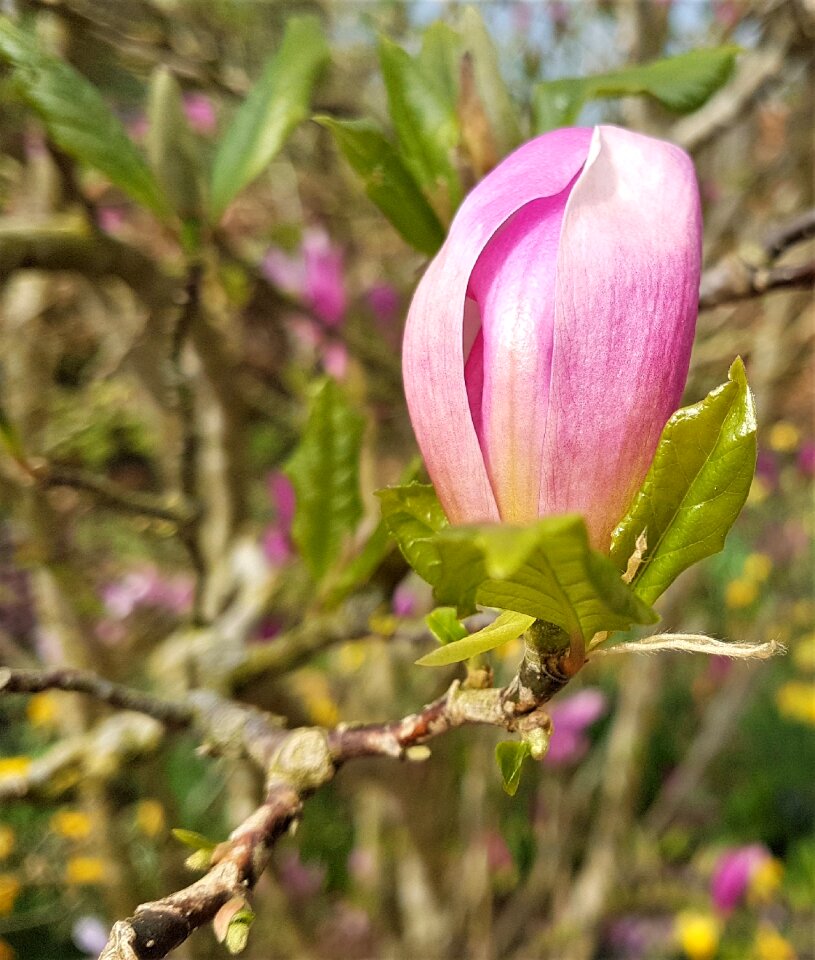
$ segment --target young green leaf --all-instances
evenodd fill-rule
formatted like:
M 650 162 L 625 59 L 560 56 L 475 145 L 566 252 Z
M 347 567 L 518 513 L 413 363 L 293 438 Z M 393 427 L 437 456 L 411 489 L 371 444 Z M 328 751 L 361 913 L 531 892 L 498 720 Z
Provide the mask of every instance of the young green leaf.
M 338 384 L 329 378 L 320 386 L 313 399 L 307 423 L 300 444 L 285 468 L 295 490 L 296 504 L 292 535 L 315 578 L 320 580 L 338 555 L 344 538 L 356 525 L 362 515 L 362 504 L 359 487 L 359 463 L 364 424 L 362 416 L 352 408 Z
M 474 633 L 440 647 L 416 661 L 417 665 L 430 666 L 443 666 L 463 661 L 501 646 L 517 638 L 534 623 L 534 618 L 510 611 L 503 611 L 493 623 Z M 452 608 L 439 608 L 446 611 Z
M 437 213 L 445 220 L 449 220 L 461 200 L 462 188 L 455 164 L 455 155 L 459 140 L 459 130 L 455 111 L 433 78 L 425 73 L 420 63 L 387 38 L 380 41 L 380 62 L 388 99 L 389 112 L 405 164 Z
M 498 54 L 479 10 L 473 6 L 466 6 L 462 14 L 460 24 L 462 40 L 462 49 L 472 54 L 477 91 L 484 105 L 490 124 L 491 131 L 500 156 L 504 156 L 517 146 L 521 139 L 520 126 L 513 102 L 499 68 Z
M 313 87 L 322 68 L 328 59 L 329 51 L 318 19 L 312 15 L 289 19 L 279 49 L 266 65 L 260 78 L 236 114 L 216 153 L 211 176 L 210 205 L 213 219 L 218 220 L 234 197 L 262 172 L 280 150 L 293 130 L 307 115 Z
M 407 561 L 422 578 L 432 584 L 437 577 L 439 570 L 438 550 L 429 538 L 447 526 L 448 522 L 432 486 L 414 483 L 403 486 L 389 487 L 376 492 L 380 500 L 383 520 Z
M 502 741 L 496 745 L 495 756 L 502 779 L 504 791 L 510 796 L 514 796 L 519 786 L 523 762 L 531 753 L 530 745 L 525 741 Z
M 425 621 L 431 632 L 442 646 L 455 643 L 469 636 L 466 626 L 458 619 L 455 608 L 449 607 L 438 607 L 425 617 Z
M 560 626 L 570 635 L 579 634 L 587 638 L 600 631 L 626 629 L 633 623 L 653 623 L 659 618 L 621 579 L 619 571 L 607 556 L 591 549 L 583 518 L 576 515 L 545 518 L 526 528 L 504 526 L 458 527 L 443 531 L 429 542 L 438 549 L 439 566 L 435 573 L 434 594 L 438 603 L 456 605 L 463 614 L 470 613 L 476 603 L 522 613 Z
M 172 73 L 166 67 L 158 67 L 151 78 L 147 109 L 148 129 L 146 146 L 148 159 L 153 170 L 178 214 L 185 220 L 199 216 L 199 171 L 195 145 L 184 112 L 181 90 Z
M 217 842 L 212 840 L 197 832 L 181 828 L 173 828 L 171 831 L 173 837 L 186 846 L 195 850 L 202 850 L 210 852 L 217 846 Z
M 96 88 L 70 65 L 43 52 L 33 38 L 6 19 L 0 17 L 0 57 L 13 67 L 13 78 L 22 96 L 43 121 L 50 138 L 59 149 L 75 159 L 96 169 L 140 204 L 164 219 L 172 213 L 168 201 L 146 162 Z
M 539 83 L 532 91 L 532 133 L 539 134 L 562 127 L 575 124 L 586 101 L 587 91 L 585 80 L 581 78 L 565 78 Z
M 442 92 L 451 108 L 455 108 L 458 93 L 460 68 L 462 53 L 462 39 L 459 33 L 444 21 L 438 20 L 430 24 L 423 33 L 421 49 L 418 55 L 418 62 L 423 73 L 432 79 L 438 89 Z
M 623 570 L 634 551 L 637 537 L 645 530 L 647 545 L 643 560 L 632 582 L 635 592 L 650 604 L 690 565 L 722 549 L 727 533 L 740 512 L 749 491 L 756 463 L 756 422 L 752 396 L 741 359 L 737 358 L 730 368 L 728 382 L 714 390 L 703 401 L 675 412 L 666 425 L 648 474 L 629 511 L 613 533 L 611 555 L 618 568 Z
M 314 119 L 332 132 L 339 149 L 349 164 L 363 181 L 367 195 L 406 241 L 417 250 L 429 256 L 434 255 L 444 241 L 444 228 L 410 173 L 403 163 L 396 149 L 370 121 L 339 120 L 322 116 Z
M 568 78 L 542 82 L 535 87 L 532 98 L 534 132 L 539 133 L 575 122 L 586 99 L 615 98 L 632 95 L 649 95 L 675 113 L 689 113 L 703 105 L 730 77 L 739 48 L 733 45 L 695 50 L 646 64 L 629 66 L 617 71 L 584 77 Z

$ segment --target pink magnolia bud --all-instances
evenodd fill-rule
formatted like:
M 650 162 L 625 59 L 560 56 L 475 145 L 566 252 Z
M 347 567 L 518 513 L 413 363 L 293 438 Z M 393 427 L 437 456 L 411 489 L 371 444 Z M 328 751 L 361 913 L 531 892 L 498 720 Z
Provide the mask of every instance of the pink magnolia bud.
M 687 373 L 697 311 L 701 250 L 701 218 L 698 187 L 690 158 L 674 145 L 610 126 L 555 130 L 520 147 L 479 183 L 462 203 L 444 244 L 418 285 L 408 316 L 403 351 L 405 389 L 413 427 L 441 502 L 452 523 L 499 521 L 527 523 L 542 515 L 572 512 L 584 514 L 594 547 L 608 549 L 609 535 L 644 478 L 664 424 L 679 403 Z

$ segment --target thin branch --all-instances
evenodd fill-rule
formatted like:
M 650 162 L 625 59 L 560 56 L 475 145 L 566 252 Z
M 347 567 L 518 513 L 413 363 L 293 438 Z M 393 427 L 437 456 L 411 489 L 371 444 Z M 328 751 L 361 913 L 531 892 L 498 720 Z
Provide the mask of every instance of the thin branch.
M 102 476 L 96 475 L 87 471 L 54 465 L 45 468 L 37 474 L 40 482 L 47 487 L 64 486 L 91 493 L 99 503 L 126 512 L 168 521 L 180 528 L 186 528 L 197 518 L 198 510 L 193 505 L 182 501 L 176 495 L 165 496 L 126 489 Z
M 762 295 L 773 291 L 795 289 L 811 289 L 815 283 L 815 262 L 797 265 L 765 267 L 753 265 L 737 254 L 730 254 L 704 272 L 700 289 L 700 309 L 707 309 L 727 303 Z
M 171 728 L 182 728 L 191 725 L 195 713 L 190 706 L 166 700 L 107 680 L 89 671 L 67 668 L 36 670 L 0 668 L 0 694 L 20 693 L 31 694 L 52 690 L 79 692 L 87 694 L 99 701 L 122 710 L 135 711 L 150 716 Z

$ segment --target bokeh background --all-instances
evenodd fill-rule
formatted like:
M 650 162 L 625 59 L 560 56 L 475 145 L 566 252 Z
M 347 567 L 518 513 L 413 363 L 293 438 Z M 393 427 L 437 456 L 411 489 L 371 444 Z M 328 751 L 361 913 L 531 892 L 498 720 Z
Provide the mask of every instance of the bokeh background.
M 0 399 L 5 447 L 0 457 L 0 665 L 73 664 L 171 696 L 199 683 L 229 690 L 298 724 L 396 718 L 439 694 L 455 674 L 412 666 L 432 642 L 424 625 L 430 594 L 383 545 L 368 579 L 344 584 L 341 574 L 377 526 L 375 489 L 419 470 L 401 389 L 398 348 L 406 309 L 423 262 L 369 199 L 326 129 L 306 120 L 213 230 L 202 230 L 193 288 L 188 248 L 171 229 L 93 169 L 58 150 L 18 90 L 12 68 L 0 65 Z M 678 654 L 609 658 L 590 665 L 552 707 L 557 730 L 548 759 L 527 766 L 516 797 L 505 796 L 492 758 L 497 732 L 467 728 L 434 743 L 430 761 L 398 767 L 390 760 L 359 762 L 310 800 L 296 836 L 283 840 L 255 894 L 256 919 L 245 954 L 249 960 L 363 958 L 798 960 L 815 957 L 815 606 L 813 598 L 814 319 L 811 291 L 798 284 L 702 310 L 686 397 L 692 403 L 722 381 L 736 353 L 746 361 L 758 408 L 760 460 L 748 503 L 723 552 L 685 574 L 661 603 L 665 627 L 737 640 L 781 640 L 788 654 L 757 664 Z M 174 826 L 220 840 L 258 801 L 259 783 L 244 764 L 201 756 L 187 736 L 166 734 L 150 719 L 112 713 L 72 694 L 0 698 L 0 959 L 75 960 L 98 955 L 112 920 L 190 881 Z M 605 97 L 585 104 L 580 122 L 613 121 L 675 139 L 693 151 L 705 203 L 705 264 L 761 265 L 770 229 L 812 209 L 814 7 L 809 0 L 684 0 L 478 4 L 522 119 L 540 81 L 599 73 L 708 46 L 739 45 L 735 73 L 700 109 L 679 118 L 650 97 Z M 148 152 L 161 114 L 148 108 L 158 66 L 168 68 L 182 92 L 183 146 L 193 187 L 293 14 L 316 14 L 332 55 L 313 93 L 311 113 L 389 121 L 376 38 L 385 35 L 415 54 L 430 24 L 459 25 L 464 7 L 452 2 L 275 2 L 271 0 L 5 0 L 0 9 L 96 86 L 137 145 Z M 360 472 L 365 514 L 328 583 L 317 586 L 291 537 L 293 492 L 281 469 L 298 442 L 315 382 L 326 373 L 337 379 L 365 423 Z M 226 955 L 209 930 L 199 932 L 174 955 L 199 960 Z M 175 521 L 190 491 L 207 502 L 203 533 Z M 510 678 L 520 653 L 515 645 L 493 656 L 497 682 Z M 797 268 L 812 261 L 812 242 L 797 244 L 775 264 Z M 195 348 L 182 344 L 185 322 L 195 324 Z

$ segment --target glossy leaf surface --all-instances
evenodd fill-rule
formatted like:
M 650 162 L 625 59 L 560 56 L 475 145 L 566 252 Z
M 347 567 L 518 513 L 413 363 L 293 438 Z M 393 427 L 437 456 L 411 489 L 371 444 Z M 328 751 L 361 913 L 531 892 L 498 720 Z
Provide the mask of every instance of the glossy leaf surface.
M 430 538 L 447 526 L 447 519 L 431 485 L 413 483 L 403 486 L 388 487 L 376 492 L 381 502 L 382 516 L 389 532 L 395 539 L 406 560 L 421 577 L 431 584 L 437 579 L 439 571 L 439 554 L 436 546 Z
M 647 546 L 642 563 L 632 583 L 635 592 L 650 604 L 690 565 L 722 549 L 727 533 L 744 505 L 754 474 L 757 448 L 755 410 L 742 361 L 738 358 L 730 368 L 728 382 L 714 390 L 701 402 L 677 411 L 666 425 L 649 472 L 628 513 L 613 532 L 611 556 L 619 569 L 624 569 L 640 533 L 646 532 Z
M 440 647 L 416 661 L 421 666 L 442 666 L 464 661 L 503 645 L 517 638 L 534 623 L 534 618 L 510 611 L 503 611 L 493 623 L 474 633 Z M 437 610 L 427 618 L 430 626 L 430 618 L 440 611 Z M 439 608 L 439 610 L 449 610 L 452 608 Z

